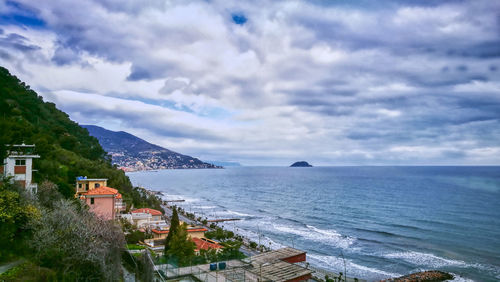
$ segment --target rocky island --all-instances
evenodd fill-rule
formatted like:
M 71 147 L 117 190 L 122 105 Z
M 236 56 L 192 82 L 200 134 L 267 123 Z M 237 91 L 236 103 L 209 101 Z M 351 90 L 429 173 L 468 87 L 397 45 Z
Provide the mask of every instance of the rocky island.
M 299 161 L 294 163 L 289 167 L 311 167 L 313 166 L 308 163 L 309 162 L 303 161 Z

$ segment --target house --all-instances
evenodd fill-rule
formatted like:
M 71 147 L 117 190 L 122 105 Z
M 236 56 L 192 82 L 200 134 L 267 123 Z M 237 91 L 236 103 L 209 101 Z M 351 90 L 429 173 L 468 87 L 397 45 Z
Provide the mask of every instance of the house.
M 225 247 L 216 242 L 212 240 L 205 238 L 197 238 L 195 237 L 190 239 L 196 244 L 195 254 L 199 255 L 200 251 L 203 250 L 215 249 L 217 253 L 218 252 Z
M 106 187 L 107 185 L 107 179 L 103 178 L 88 178 L 85 176 L 79 176 L 77 177 L 76 178 L 76 183 L 75 188 L 76 192 L 75 194 L 75 198 L 93 189 L 101 187 Z
M 104 186 L 100 186 L 100 187 L 92 189 L 87 192 L 80 195 L 80 199 L 84 200 L 90 208 L 90 210 L 103 219 L 108 220 L 115 219 L 117 211 L 117 203 L 120 198 L 121 200 L 121 195 L 116 189 Z
M 191 238 L 205 238 L 204 233 L 209 230 L 206 229 L 206 228 L 198 226 L 188 226 L 187 228 L 188 236 Z M 169 232 L 169 228 L 164 228 L 166 229 L 152 229 L 153 237 L 153 239 L 157 240 L 160 239 L 165 239 L 167 236 Z
M 161 212 L 157 210 L 148 208 L 143 208 L 134 210 L 127 214 L 122 214 L 121 217 L 128 220 L 131 224 L 135 225 L 139 228 L 149 229 L 153 228 L 157 228 L 161 229 L 166 227 L 166 224 L 164 220 Z
M 38 188 L 37 184 L 32 182 L 33 170 L 33 163 L 33 159 L 40 158 L 40 156 L 34 153 L 35 145 L 27 145 L 23 143 L 19 145 L 6 145 L 8 148 L 7 152 L 7 156 L 0 167 L 0 174 L 6 177 L 13 177 L 13 181 L 17 182 L 31 192 L 36 193 Z

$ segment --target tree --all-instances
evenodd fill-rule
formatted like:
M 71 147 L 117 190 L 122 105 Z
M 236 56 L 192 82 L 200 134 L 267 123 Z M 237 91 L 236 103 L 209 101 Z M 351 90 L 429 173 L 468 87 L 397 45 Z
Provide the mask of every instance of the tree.
M 54 208 L 54 204 L 58 202 L 62 199 L 62 194 L 58 192 L 58 186 L 55 184 L 49 181 L 46 180 L 42 182 L 42 183 L 38 188 L 37 196 L 38 200 L 39 203 L 43 206 L 47 208 L 52 209 Z
M 164 250 L 165 257 L 171 245 L 171 241 L 173 237 L 177 231 L 179 226 L 179 219 L 177 210 L 174 206 L 173 211 L 173 213 L 171 219 L 169 230 L 169 232 L 166 238 L 165 243 L 165 252 Z
M 179 265 L 180 266 L 184 266 L 189 264 L 192 260 L 194 256 L 194 252 L 196 247 L 196 245 L 193 241 L 188 238 L 187 228 L 187 224 L 185 223 L 178 226 L 175 233 L 172 237 L 170 242 L 170 246 L 166 254 L 168 256 L 177 260 Z
M 41 208 L 42 216 L 31 221 L 30 226 L 34 229 L 32 238 L 29 242 L 35 255 L 33 259 L 43 267 L 48 267 L 57 271 L 59 280 L 78 280 L 115 281 L 121 279 L 121 254 L 125 242 L 120 228 L 111 221 L 105 221 L 97 217 L 92 213 L 81 203 L 68 200 L 60 200 L 53 205 L 53 209 Z
M 29 201 L 24 193 L 23 188 L 18 186 L 17 184 L 11 184 L 9 178 L 1 178 L 0 183 L 0 262 L 4 259 L 9 259 L 11 255 L 19 255 L 25 248 L 23 240 L 29 236 L 30 230 L 26 225 L 30 218 L 40 218 L 40 211 L 31 203 Z

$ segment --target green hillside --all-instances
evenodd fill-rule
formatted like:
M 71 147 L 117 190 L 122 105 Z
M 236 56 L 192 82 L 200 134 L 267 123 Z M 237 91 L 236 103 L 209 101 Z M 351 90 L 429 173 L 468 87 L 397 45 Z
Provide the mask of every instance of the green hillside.
M 133 189 L 128 177 L 121 171 L 112 166 L 109 157 L 99 144 L 97 139 L 89 135 L 88 131 L 69 119 L 67 114 L 57 109 L 54 103 L 47 102 L 27 85 L 16 77 L 10 74 L 7 69 L 0 67 L 0 144 L 18 144 L 23 143 L 36 145 L 36 153 L 40 155 L 40 159 L 35 160 L 35 169 L 39 170 L 34 175 L 35 181 L 40 183 L 44 180 L 49 180 L 58 185 L 60 192 L 67 198 L 74 196 L 74 187 L 75 177 L 81 175 L 96 178 L 109 178 L 108 185 L 119 190 L 128 204 L 133 203 L 135 207 L 146 206 L 151 206 L 151 203 L 146 203 L 144 198 L 137 189 Z M 5 157 L 6 147 L 0 145 L 0 159 Z

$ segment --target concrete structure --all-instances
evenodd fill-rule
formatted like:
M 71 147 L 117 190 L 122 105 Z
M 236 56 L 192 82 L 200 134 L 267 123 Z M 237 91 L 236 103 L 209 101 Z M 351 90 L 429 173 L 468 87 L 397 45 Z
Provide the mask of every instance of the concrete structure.
M 261 264 L 273 262 L 279 260 L 284 261 L 290 263 L 295 263 L 302 262 L 306 261 L 306 252 L 296 249 L 289 247 L 279 249 L 259 254 L 251 257 L 252 264 Z
M 40 156 L 34 153 L 35 145 L 27 145 L 23 143 L 19 145 L 6 145 L 8 148 L 7 153 L 7 157 L 3 160 L 3 164 L 0 167 L 0 173 L 4 176 L 9 177 L 13 177 L 13 180 L 33 193 L 37 193 L 37 184 L 32 182 L 33 178 L 33 159 L 40 158 Z
M 287 247 L 285 248 L 279 249 L 256 255 L 244 260 L 250 263 L 254 267 L 248 271 L 256 273 L 263 281 L 285 281 L 294 282 L 308 280 L 312 277 L 312 271 L 295 263 L 304 262 L 306 261 L 306 252 L 292 248 Z
M 115 218 L 117 210 L 116 207 L 117 198 L 120 197 L 121 199 L 121 194 L 117 190 L 113 188 L 103 186 L 101 187 L 95 188 L 83 194 L 81 194 L 80 199 L 85 200 L 86 204 L 90 207 L 90 210 L 103 219 L 108 220 L 116 219 Z
M 311 280 L 313 271 L 307 267 L 285 261 L 286 260 L 300 260 L 302 256 L 305 260 L 305 252 L 291 248 L 285 248 L 261 254 L 242 260 L 232 260 L 226 261 L 226 268 L 215 271 L 210 271 L 210 264 L 206 264 L 179 268 L 173 268 L 169 265 L 162 265 L 156 266 L 165 273 L 170 281 L 185 279 L 187 275 L 191 275 L 200 281 L 219 282 L 249 281 L 256 282 L 270 281 L 295 282 Z
M 106 187 L 107 185 L 107 179 L 103 178 L 88 178 L 85 176 L 80 176 L 76 178 L 76 182 L 75 189 L 76 190 L 75 197 L 77 197 L 93 189 L 101 187 Z

